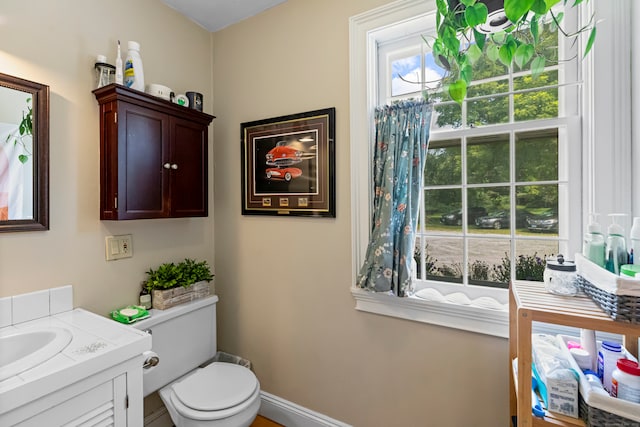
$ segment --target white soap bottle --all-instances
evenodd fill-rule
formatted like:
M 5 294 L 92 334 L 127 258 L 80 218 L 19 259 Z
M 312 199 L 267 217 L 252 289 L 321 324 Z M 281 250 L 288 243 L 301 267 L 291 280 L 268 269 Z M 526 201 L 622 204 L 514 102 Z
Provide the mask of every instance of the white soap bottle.
M 140 44 L 134 41 L 128 41 L 128 52 L 124 67 L 124 84 L 128 87 L 135 90 L 144 91 L 145 87 L 144 82 L 144 75 L 142 62 L 140 54 Z
M 633 255 L 633 264 L 640 265 L 640 217 L 634 217 L 633 224 L 630 233 L 630 259 Z M 631 264 L 631 258 L 630 261 Z
M 593 213 L 592 216 L 593 220 L 588 226 L 587 231 L 584 236 L 583 247 L 583 256 L 591 261 L 601 267 L 605 267 L 606 260 L 605 259 L 605 239 L 602 233 L 600 224 L 596 222 L 597 214 Z

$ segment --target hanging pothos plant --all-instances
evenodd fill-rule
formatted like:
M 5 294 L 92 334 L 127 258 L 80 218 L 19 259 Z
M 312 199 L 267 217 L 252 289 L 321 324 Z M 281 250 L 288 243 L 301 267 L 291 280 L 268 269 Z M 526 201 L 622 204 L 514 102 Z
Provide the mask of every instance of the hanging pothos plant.
M 582 57 L 587 55 L 592 48 L 596 35 L 596 27 L 592 17 L 589 23 L 574 33 L 568 33 L 562 28 L 563 14 L 552 9 L 557 3 L 572 1 L 572 8 L 590 0 L 504 0 L 504 9 L 495 7 L 497 2 L 502 7 L 502 0 L 436 0 L 437 8 L 436 20 L 437 34 L 434 41 L 429 42 L 436 62 L 448 72 L 448 93 L 454 101 L 461 103 L 466 96 L 468 86 L 472 80 L 472 66 L 483 54 L 492 61 L 498 61 L 508 67 L 515 65 L 520 69 L 530 67 L 533 76 L 537 77 L 543 70 L 547 61 L 543 50 L 540 46 L 541 26 L 549 22 L 556 26 L 561 34 L 568 38 L 574 38 L 586 31 L 590 32 Z M 489 11 L 488 5 L 497 10 Z
M 21 163 L 25 164 L 31 154 L 29 147 L 25 141 L 25 138 L 33 136 L 33 113 L 31 103 L 32 99 L 28 97 L 26 101 L 27 105 L 27 111 L 22 111 L 22 119 L 18 126 L 18 129 L 10 133 L 7 137 L 5 142 L 8 143 L 13 142 L 15 146 L 20 145 L 22 149 L 22 153 L 18 154 L 18 158 Z

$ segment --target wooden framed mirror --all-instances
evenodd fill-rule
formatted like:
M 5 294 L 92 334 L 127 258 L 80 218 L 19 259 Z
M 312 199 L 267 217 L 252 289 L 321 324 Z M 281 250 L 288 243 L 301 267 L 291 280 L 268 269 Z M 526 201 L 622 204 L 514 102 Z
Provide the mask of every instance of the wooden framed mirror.
M 0 232 L 30 231 L 49 230 L 49 86 L 0 73 Z

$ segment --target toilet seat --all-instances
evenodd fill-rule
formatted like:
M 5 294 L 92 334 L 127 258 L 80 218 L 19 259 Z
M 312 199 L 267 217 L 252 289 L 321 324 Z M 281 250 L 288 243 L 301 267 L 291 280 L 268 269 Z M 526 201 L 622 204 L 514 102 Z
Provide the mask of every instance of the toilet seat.
M 215 362 L 205 367 L 197 370 L 182 380 L 171 385 L 170 399 L 176 410 L 183 416 L 189 419 L 200 420 L 210 420 L 226 418 L 235 415 L 253 404 L 259 397 L 259 383 L 253 372 L 243 366 L 220 362 Z

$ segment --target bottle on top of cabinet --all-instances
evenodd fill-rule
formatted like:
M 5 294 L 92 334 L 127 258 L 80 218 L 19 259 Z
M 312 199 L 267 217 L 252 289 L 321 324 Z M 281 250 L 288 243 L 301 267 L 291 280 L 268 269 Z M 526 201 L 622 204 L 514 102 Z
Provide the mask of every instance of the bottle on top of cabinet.
M 630 256 L 629 263 L 637 265 L 640 265 L 640 217 L 634 217 L 632 227 L 630 233 Z
M 596 220 L 598 214 L 592 214 L 592 221 L 588 226 L 587 231 L 584 236 L 583 245 L 583 256 L 591 261 L 601 267 L 605 267 L 605 238 L 602 233 L 600 224 Z
M 145 87 L 144 82 L 144 74 L 141 56 L 140 55 L 140 44 L 134 41 L 128 41 L 128 51 L 126 60 L 124 66 L 124 84 L 128 87 L 135 90 L 144 91 Z
M 624 230 L 622 226 L 616 222 L 616 218 L 625 215 L 623 214 L 608 214 L 612 218 L 612 222 L 609 226 L 608 231 L 608 235 L 606 243 L 606 269 L 615 274 L 620 275 L 620 266 L 624 265 L 628 263 L 628 254 L 626 248 L 626 243 L 624 235 Z

